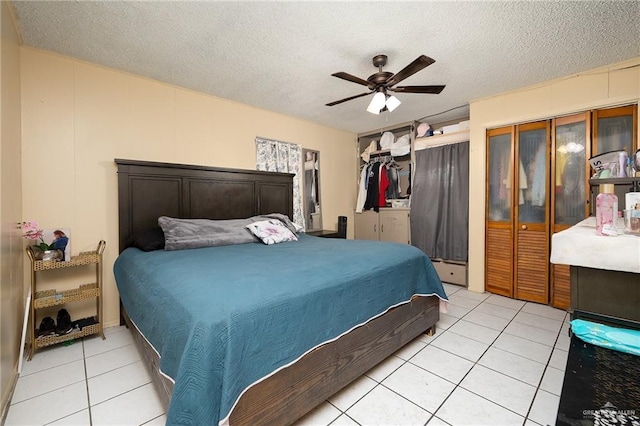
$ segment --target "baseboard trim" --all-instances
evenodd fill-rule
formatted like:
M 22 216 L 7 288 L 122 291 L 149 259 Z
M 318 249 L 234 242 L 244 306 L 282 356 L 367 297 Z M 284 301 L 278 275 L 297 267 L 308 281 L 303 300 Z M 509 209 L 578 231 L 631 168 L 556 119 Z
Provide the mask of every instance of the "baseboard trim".
M 11 400 L 13 394 L 17 383 L 18 377 L 17 369 L 14 369 L 13 374 L 10 378 L 9 383 L 5 392 L 2 396 L 1 404 L 0 419 L 0 425 L 5 425 L 6 419 L 8 413 Z

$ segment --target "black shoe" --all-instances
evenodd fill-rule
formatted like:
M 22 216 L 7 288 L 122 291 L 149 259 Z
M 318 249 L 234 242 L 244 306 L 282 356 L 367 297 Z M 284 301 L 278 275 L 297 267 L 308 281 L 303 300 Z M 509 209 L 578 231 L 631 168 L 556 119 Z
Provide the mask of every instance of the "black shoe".
M 59 335 L 63 335 L 68 333 L 72 331 L 72 327 L 71 320 L 70 316 L 66 309 L 59 309 L 57 316 L 57 325 L 56 330 Z
M 72 323 L 73 328 L 84 329 L 82 328 L 86 327 L 93 325 L 98 323 L 97 322 L 94 317 L 90 317 L 86 318 L 82 318 L 72 322 Z
M 52 317 L 44 317 L 41 321 L 40 328 L 39 326 L 38 333 L 38 337 L 41 336 L 55 335 L 56 333 L 56 325 Z

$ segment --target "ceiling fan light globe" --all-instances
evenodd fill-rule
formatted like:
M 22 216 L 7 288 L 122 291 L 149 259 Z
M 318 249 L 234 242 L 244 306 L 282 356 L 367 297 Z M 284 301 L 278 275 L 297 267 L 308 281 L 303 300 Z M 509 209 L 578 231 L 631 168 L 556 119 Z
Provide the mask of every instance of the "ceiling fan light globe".
M 401 103 L 401 101 L 399 101 L 399 99 L 394 96 L 389 96 L 387 100 L 386 101 L 386 105 L 387 109 L 391 112 L 397 108 Z
M 378 115 L 380 111 L 380 109 L 376 107 L 375 103 L 373 102 L 371 102 L 367 108 L 367 112 Z
M 370 103 L 367 108 L 367 111 L 374 114 L 379 114 L 381 109 L 385 106 L 385 97 L 384 93 L 380 92 L 377 92 L 373 97 Z

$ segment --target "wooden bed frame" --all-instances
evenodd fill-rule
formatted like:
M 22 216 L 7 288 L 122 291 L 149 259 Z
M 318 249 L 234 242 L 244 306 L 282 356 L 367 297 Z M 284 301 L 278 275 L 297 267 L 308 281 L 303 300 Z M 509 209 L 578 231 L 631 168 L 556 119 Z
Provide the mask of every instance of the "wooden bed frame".
M 248 389 L 241 397 L 231 413 L 229 420 L 230 425 L 241 424 L 291 424 L 419 335 L 426 332 L 432 334 L 439 319 L 439 299 L 435 296 L 413 298 L 411 302 L 395 308 L 333 341 L 319 347 L 305 355 L 296 363 L 277 372 Z M 277 212 L 293 216 L 293 182 L 291 174 L 116 159 L 118 170 L 119 232 L 120 251 L 124 250 L 130 236 L 156 226 L 158 215 L 185 218 L 233 219 Z M 174 384 L 159 372 L 159 357 L 136 328 L 132 326 L 121 304 L 122 316 L 133 332 L 137 344 L 143 354 L 165 407 L 168 406 Z

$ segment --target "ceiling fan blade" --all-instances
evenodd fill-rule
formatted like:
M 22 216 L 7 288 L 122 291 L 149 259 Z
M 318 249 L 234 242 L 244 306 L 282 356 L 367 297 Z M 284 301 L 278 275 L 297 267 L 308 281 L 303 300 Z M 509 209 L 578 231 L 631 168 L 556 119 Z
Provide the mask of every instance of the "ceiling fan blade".
M 367 81 L 360 78 L 344 72 L 338 72 L 336 73 L 330 74 L 335 77 L 339 78 L 352 82 L 366 86 L 372 89 L 376 86 L 375 85 Z
M 391 77 L 387 82 L 387 87 L 392 86 L 407 78 L 435 62 L 435 60 L 431 58 L 424 55 L 422 55 L 415 60 L 400 71 Z
M 333 106 L 350 100 L 365 96 L 371 94 L 371 92 L 366 92 L 368 93 L 364 93 L 357 95 L 353 96 L 326 104 L 326 106 Z
M 443 85 L 431 85 L 427 86 L 400 86 L 393 88 L 387 89 L 394 92 L 411 93 L 439 94 L 447 86 Z

